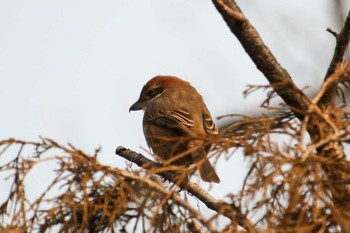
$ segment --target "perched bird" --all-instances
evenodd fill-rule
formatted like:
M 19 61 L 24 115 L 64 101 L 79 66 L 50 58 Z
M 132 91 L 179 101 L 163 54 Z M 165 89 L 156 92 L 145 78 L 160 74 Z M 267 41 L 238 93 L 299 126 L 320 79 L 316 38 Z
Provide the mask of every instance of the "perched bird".
M 144 110 L 143 125 L 143 131 L 148 145 L 152 150 L 154 154 L 160 158 L 163 162 L 176 165 L 185 166 L 195 163 L 203 181 L 219 183 L 220 179 L 206 156 L 212 146 L 204 141 L 218 134 L 218 130 L 212 120 L 211 115 L 206 106 L 201 95 L 187 82 L 179 78 L 172 76 L 156 76 L 147 82 L 144 86 L 138 100 L 130 107 L 129 111 Z

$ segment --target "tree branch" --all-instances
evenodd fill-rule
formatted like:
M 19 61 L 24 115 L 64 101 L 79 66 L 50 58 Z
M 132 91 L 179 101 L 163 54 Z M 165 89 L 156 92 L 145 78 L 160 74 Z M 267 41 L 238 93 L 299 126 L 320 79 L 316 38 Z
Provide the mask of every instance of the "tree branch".
M 284 101 L 299 119 L 303 121 L 305 115 L 311 117 L 307 124 L 307 130 L 311 137 L 312 143 L 316 143 L 322 140 L 328 135 L 334 134 L 337 129 L 333 129 L 329 121 L 324 119 L 332 119 L 330 115 L 334 109 L 335 97 L 337 82 L 334 82 L 318 103 L 314 103 L 295 85 L 287 71 L 279 64 L 268 48 L 263 42 L 258 33 L 246 18 L 234 0 L 213 0 L 214 5 L 221 14 L 231 31 L 238 39 L 247 53 L 260 71 L 264 74 L 274 90 Z M 343 232 L 350 232 L 350 172 L 343 148 L 341 142 L 330 142 L 317 150 L 319 156 L 338 161 L 337 163 L 322 166 L 328 178 L 330 190 L 332 194 L 335 206 L 341 210 L 338 219 Z M 341 34 L 337 35 L 337 43 L 331 64 L 327 72 L 326 79 L 332 76 L 342 61 L 350 39 L 350 11 Z M 324 110 L 329 106 L 329 111 Z
M 221 201 L 216 200 L 216 199 L 199 186 L 197 184 L 187 181 L 177 184 L 176 179 L 176 173 L 168 171 L 166 172 L 161 172 L 155 173 L 158 175 L 173 183 L 178 185 L 180 188 L 185 190 L 197 198 L 205 204 L 208 208 L 213 210 L 227 217 L 249 232 L 258 232 L 255 228 L 253 223 L 243 214 L 239 207 L 235 206 L 233 203 L 231 204 Z M 141 154 L 121 146 L 116 149 L 116 154 L 138 165 L 138 166 L 148 170 L 152 170 L 164 168 L 164 166 L 147 158 Z
M 308 97 L 294 84 L 289 74 L 278 62 L 269 49 L 264 43 L 255 28 L 250 23 L 248 19 L 244 15 L 234 0 L 212 0 L 217 9 L 221 14 L 231 31 L 238 39 L 247 53 L 260 71 L 262 72 L 272 86 L 274 90 L 284 101 L 288 105 L 295 109 L 294 113 L 302 120 L 303 116 L 300 112 L 306 111 L 310 101 Z
M 350 11 L 349 11 L 343 27 L 342 31 L 338 34 L 331 29 L 327 29 L 327 32 L 328 31 L 336 37 L 336 44 L 334 52 L 333 57 L 329 66 L 325 77 L 325 81 L 334 74 L 338 66 L 342 64 L 344 56 L 349 44 L 350 38 Z M 335 98 L 337 86 L 337 82 L 334 82 L 332 86 L 328 88 L 328 89 L 322 97 L 318 105 L 322 108 L 324 108 L 330 104 L 334 105 L 335 103 Z

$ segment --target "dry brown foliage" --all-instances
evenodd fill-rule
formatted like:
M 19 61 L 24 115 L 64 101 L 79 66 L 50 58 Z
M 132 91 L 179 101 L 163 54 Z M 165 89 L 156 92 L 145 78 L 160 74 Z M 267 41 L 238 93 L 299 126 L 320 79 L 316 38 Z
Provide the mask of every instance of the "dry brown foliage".
M 8 194 L 8 199 L 0 206 L 0 215 L 3 223 L 1 227 L 17 226 L 22 228 L 24 232 L 31 232 L 35 230 L 43 233 L 53 229 L 58 232 L 115 232 L 126 231 L 125 226 L 137 226 L 147 232 L 183 232 L 184 223 L 191 219 L 196 219 L 205 222 L 191 206 L 176 194 L 169 195 L 169 191 L 159 182 L 143 175 L 138 171 L 121 170 L 100 164 L 96 159 L 96 155 L 89 155 L 71 146 L 63 146 L 50 139 L 43 138 L 38 142 L 32 142 L 10 139 L 0 141 L 2 151 L 0 156 L 10 156 L 12 153 L 5 153 L 12 147 L 17 147 L 17 155 L 9 162 L 0 167 L 2 172 L 10 171 L 13 182 Z M 26 194 L 25 179 L 33 168 L 41 163 L 47 163 L 53 161 L 59 165 L 55 172 L 55 177 L 45 191 L 34 200 L 30 200 Z M 22 152 L 25 148 L 33 151 L 33 155 L 26 159 Z
M 236 148 L 242 148 L 249 170 L 246 175 L 242 189 L 237 193 L 228 193 L 226 201 L 217 200 L 199 186 L 185 179 L 177 179 L 178 167 L 164 166 L 148 159 L 142 155 L 122 147 L 117 147 L 116 154 L 142 167 L 138 169 L 121 169 L 101 164 L 97 159 L 99 150 L 92 154 L 88 154 L 70 145 L 62 145 L 49 138 L 42 138 L 37 142 L 25 141 L 11 138 L 0 141 L 0 156 L 8 161 L 0 165 L 0 173 L 12 182 L 8 190 L 1 189 L 2 196 L 7 195 L 0 207 L 0 232 L 267 232 L 350 232 L 350 163 L 345 150 L 350 141 L 350 119 L 346 101 L 350 79 L 350 63 L 342 60 L 350 38 L 350 16 L 348 16 L 343 30 L 340 34 L 333 33 L 337 38 L 336 49 L 323 85 L 317 94 L 312 98 L 308 96 L 294 84 L 290 76 L 278 63 L 233 0 L 213 0 L 214 4 L 232 31 L 237 37 L 270 84 L 265 86 L 249 86 L 245 94 L 261 89 L 269 89 L 266 99 L 262 104 L 269 114 L 256 118 L 237 115 L 228 116 L 233 122 L 221 129 L 220 136 L 207 143 L 215 143 L 212 156 L 214 160 L 230 159 Z M 55 164 L 54 177 L 44 191 L 36 198 L 29 198 L 26 180 L 33 169 L 43 163 Z M 188 201 L 189 194 L 217 213 L 210 218 L 204 217 L 197 206 L 192 206 Z M 276 107 L 270 105 L 270 100 L 275 96 L 280 96 L 285 103 Z M 179 168 L 191 174 L 195 166 L 187 168 Z M 220 227 L 215 223 L 224 217 L 229 220 L 220 222 Z
M 226 148 L 235 147 L 243 147 L 245 155 L 248 159 L 250 169 L 247 175 L 242 189 L 239 195 L 235 195 L 233 199 L 240 203 L 240 207 L 250 216 L 254 216 L 261 232 L 340 232 L 339 215 L 343 214 L 341 210 L 335 206 L 334 199 L 330 190 L 330 181 L 327 175 L 329 169 L 334 169 L 335 165 L 349 177 L 350 165 L 349 160 L 336 157 L 324 157 L 319 149 L 327 150 L 324 146 L 330 143 L 338 143 L 342 145 L 349 143 L 350 135 L 350 119 L 345 105 L 329 108 L 324 112 L 311 104 L 303 122 L 291 116 L 288 106 L 270 109 L 276 117 L 268 117 L 254 118 L 242 117 L 243 119 L 228 126 L 223 132 Z M 310 115 L 317 116 L 321 120 L 316 124 L 320 127 L 329 123 L 334 127 L 335 133 L 328 135 L 324 135 L 322 140 L 313 143 L 307 133 Z M 340 75 L 344 77 L 349 75 L 349 63 L 346 63 L 345 68 Z M 310 102 L 314 104 L 320 93 Z M 349 200 L 343 200 L 345 204 Z

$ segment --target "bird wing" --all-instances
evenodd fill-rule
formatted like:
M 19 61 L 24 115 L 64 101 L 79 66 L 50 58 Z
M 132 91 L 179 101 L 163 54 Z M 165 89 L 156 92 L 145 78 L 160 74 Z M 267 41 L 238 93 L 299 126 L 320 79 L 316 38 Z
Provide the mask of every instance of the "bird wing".
M 182 110 L 162 110 L 157 114 L 149 116 L 147 120 L 148 120 L 159 126 L 164 127 L 175 129 L 179 129 L 182 131 L 186 131 L 195 124 L 192 116 L 188 111 Z
M 202 113 L 203 125 L 205 130 L 208 134 L 217 135 L 218 133 L 218 129 L 214 123 L 210 114 L 207 108 L 204 108 Z

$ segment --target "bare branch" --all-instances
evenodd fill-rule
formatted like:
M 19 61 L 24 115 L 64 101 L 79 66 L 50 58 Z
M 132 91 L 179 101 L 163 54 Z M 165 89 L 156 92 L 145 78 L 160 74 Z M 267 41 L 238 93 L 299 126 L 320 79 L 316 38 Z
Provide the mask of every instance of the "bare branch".
M 238 223 L 238 225 L 245 229 L 249 232 L 257 232 L 253 224 L 241 211 L 234 203 L 230 204 L 225 202 L 216 200 L 216 199 L 199 186 L 197 184 L 187 181 L 177 185 L 182 189 L 184 189 L 204 203 L 208 208 L 213 210 L 221 214 Z M 126 148 L 119 146 L 116 150 L 116 154 L 138 165 L 139 166 L 149 170 L 162 168 L 163 166 L 160 164 L 148 159 L 141 154 Z M 175 172 L 171 172 L 159 172 L 158 174 L 167 180 L 177 184 L 176 176 Z
M 336 68 L 338 64 L 342 63 L 344 55 L 348 47 L 350 39 L 350 10 L 345 21 L 344 26 L 342 30 L 339 34 L 336 34 L 336 45 L 332 59 L 329 67 L 327 71 L 325 79 L 326 79 L 335 72 Z
M 293 82 L 289 74 L 278 62 L 269 49 L 264 43 L 255 28 L 250 23 L 248 19 L 244 15 L 234 0 L 213 0 L 214 4 L 223 17 L 223 18 L 232 32 L 238 39 L 259 70 L 263 73 L 270 83 L 275 92 L 283 99 L 286 104 L 291 106 L 294 109 L 298 109 L 302 111 L 306 110 L 310 100 L 307 97 Z M 299 111 L 293 111 L 299 118 L 303 118 L 303 115 L 299 114 Z
M 328 28 L 327 31 L 331 32 L 336 38 L 336 44 L 334 52 L 333 57 L 329 66 L 325 77 L 325 81 L 336 71 L 337 67 L 341 65 L 343 61 L 344 56 L 349 44 L 350 38 L 350 11 L 349 11 L 342 30 L 339 34 Z M 337 86 L 337 82 L 335 82 L 331 87 L 330 86 L 321 99 L 319 105 L 323 108 L 330 104 L 335 104 L 335 98 Z

